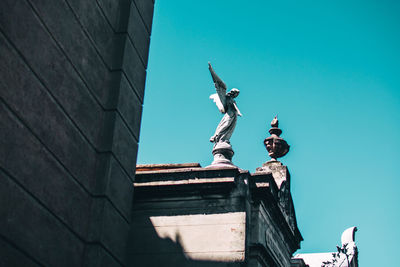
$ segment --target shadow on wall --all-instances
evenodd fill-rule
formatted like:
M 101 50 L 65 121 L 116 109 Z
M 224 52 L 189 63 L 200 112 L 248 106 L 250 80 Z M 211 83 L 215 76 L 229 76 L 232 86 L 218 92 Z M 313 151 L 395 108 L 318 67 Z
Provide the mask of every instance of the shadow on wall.
M 194 260 L 188 251 L 187 245 L 188 241 L 193 244 L 199 245 L 207 249 L 207 245 L 203 241 L 197 242 L 196 238 L 200 233 L 195 232 L 199 230 L 198 227 L 193 227 L 193 233 L 184 232 L 185 238 L 184 242 L 177 225 L 168 225 L 167 221 L 161 228 L 165 229 L 169 227 L 170 236 L 160 233 L 159 228 L 154 226 L 154 221 L 149 215 L 136 221 L 130 235 L 128 254 L 130 266 L 151 267 L 169 266 L 178 267 L 194 267 L 198 266 L 205 267 L 229 267 L 240 266 L 243 262 L 235 261 L 229 258 L 230 252 L 222 252 L 229 256 L 225 258 L 221 258 L 221 251 L 210 252 L 206 252 L 198 258 L 203 252 L 197 253 Z M 210 242 L 208 248 L 213 247 L 212 241 Z M 194 236 L 191 241 L 190 236 Z M 173 217 L 182 217 L 180 216 L 170 216 Z M 170 234 L 175 233 L 173 236 Z M 208 216 L 203 214 L 203 216 Z

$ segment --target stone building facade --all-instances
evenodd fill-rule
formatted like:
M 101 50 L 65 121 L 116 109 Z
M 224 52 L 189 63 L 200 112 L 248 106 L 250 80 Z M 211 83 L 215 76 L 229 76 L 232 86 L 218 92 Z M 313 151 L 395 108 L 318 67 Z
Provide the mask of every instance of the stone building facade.
M 153 0 L 102 0 L 90 1 L 68 0 L 1 0 L 0 5 L 0 202 L 0 266 L 127 266 L 126 248 L 131 224 L 133 186 L 138 142 L 154 4 Z
M 243 267 L 292 266 L 292 254 L 299 248 L 302 237 L 297 227 L 293 204 L 290 193 L 290 177 L 286 167 L 278 162 L 274 161 L 266 164 L 262 170 L 252 173 L 235 167 L 223 166 L 209 166 L 202 169 L 199 164 L 170 164 L 138 165 L 135 184 L 135 199 L 133 209 L 134 219 L 129 250 L 134 266 L 167 266 L 239 266 Z M 305 263 L 300 259 L 293 262 Z

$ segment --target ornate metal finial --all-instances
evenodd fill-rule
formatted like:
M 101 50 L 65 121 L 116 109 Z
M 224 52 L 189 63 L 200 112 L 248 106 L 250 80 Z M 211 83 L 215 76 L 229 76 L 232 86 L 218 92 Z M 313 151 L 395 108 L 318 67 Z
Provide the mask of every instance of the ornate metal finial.
M 282 130 L 278 128 L 279 122 L 277 116 L 275 116 L 273 120 L 271 122 L 271 128 L 268 132 L 272 135 L 264 140 L 264 144 L 267 150 L 269 155 L 272 159 L 272 161 L 276 161 L 278 157 L 279 158 L 285 156 L 288 152 L 290 147 L 284 139 L 280 137 Z

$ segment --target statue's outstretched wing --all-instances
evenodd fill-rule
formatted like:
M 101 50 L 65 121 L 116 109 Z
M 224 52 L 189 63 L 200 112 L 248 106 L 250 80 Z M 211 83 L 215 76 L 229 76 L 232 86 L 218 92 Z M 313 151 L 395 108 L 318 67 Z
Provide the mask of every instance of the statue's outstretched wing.
M 220 98 L 217 93 L 215 94 L 210 95 L 210 99 L 212 99 L 216 104 L 221 113 L 226 113 L 225 108 L 220 99 Z
M 210 99 L 213 99 L 216 104 L 218 108 L 222 113 L 226 113 L 225 105 L 226 107 L 226 92 L 227 88 L 226 84 L 222 81 L 214 71 L 210 63 L 208 63 L 210 72 L 215 85 L 216 91 L 218 93 L 210 95 Z

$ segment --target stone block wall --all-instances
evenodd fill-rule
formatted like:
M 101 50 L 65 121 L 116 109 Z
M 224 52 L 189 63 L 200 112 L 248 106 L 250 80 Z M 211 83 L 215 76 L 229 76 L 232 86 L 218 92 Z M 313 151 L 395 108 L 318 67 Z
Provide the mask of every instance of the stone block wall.
M 2 0 L 0 7 L 0 266 L 123 266 L 127 264 L 126 250 L 127 238 L 132 220 L 131 216 L 134 178 L 152 21 L 154 2 L 150 0 L 91 0 L 87 1 L 71 0 Z

